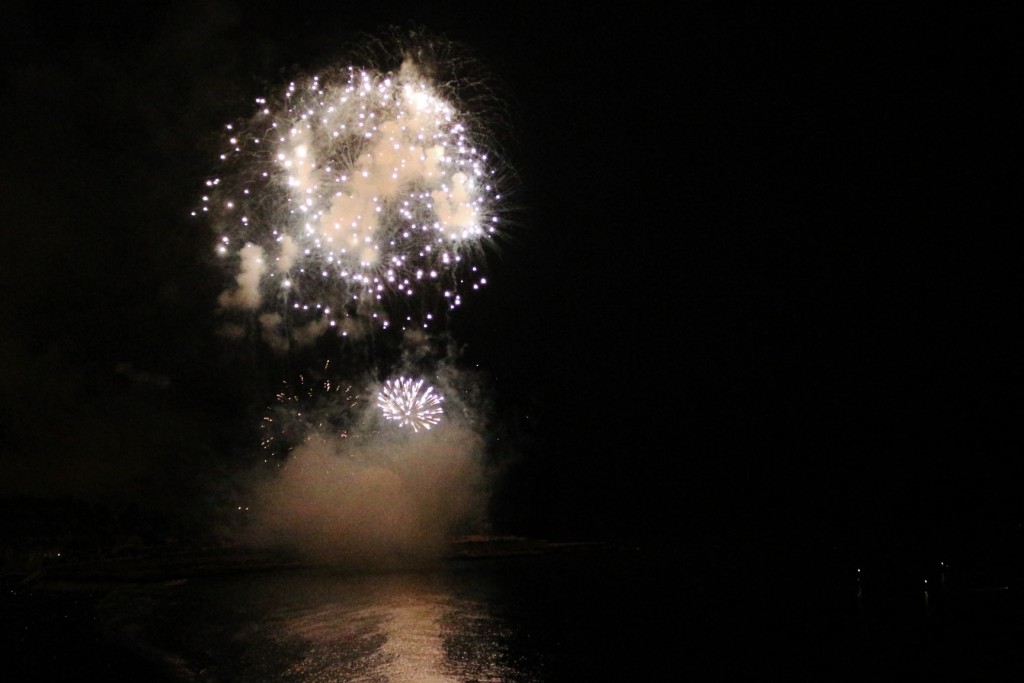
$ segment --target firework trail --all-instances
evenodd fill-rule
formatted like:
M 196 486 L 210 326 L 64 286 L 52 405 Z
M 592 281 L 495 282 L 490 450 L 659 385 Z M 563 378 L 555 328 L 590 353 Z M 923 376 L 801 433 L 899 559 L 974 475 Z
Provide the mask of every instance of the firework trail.
M 484 246 L 497 232 L 496 206 L 500 197 L 488 155 L 469 135 L 468 115 L 408 57 L 395 73 L 352 67 L 290 83 L 278 100 L 258 99 L 259 111 L 246 123 L 228 126 L 226 146 L 220 157 L 221 174 L 208 179 L 200 207 L 193 214 L 207 216 L 218 235 L 215 248 L 234 278 L 218 299 L 221 309 L 257 315 L 265 341 L 277 349 L 313 340 L 332 328 L 344 337 L 362 330 L 428 328 L 439 314 L 461 305 L 463 291 L 486 284 L 477 262 Z
M 268 408 L 261 421 L 261 445 L 268 457 L 276 462 L 283 460 L 294 448 L 314 437 L 337 442 L 349 438 L 359 400 L 352 384 L 336 377 L 337 373 L 331 371 L 331 362 L 327 361 L 320 372 L 300 374 L 294 382 L 283 381 L 280 389 L 275 395 L 275 402 Z
M 403 376 L 387 381 L 377 396 L 377 401 L 385 419 L 398 422 L 399 426 L 411 428 L 415 432 L 426 430 L 439 423 L 443 412 L 441 405 L 444 396 L 435 392 L 434 388 L 428 385 L 424 388 L 424 380 L 414 380 Z

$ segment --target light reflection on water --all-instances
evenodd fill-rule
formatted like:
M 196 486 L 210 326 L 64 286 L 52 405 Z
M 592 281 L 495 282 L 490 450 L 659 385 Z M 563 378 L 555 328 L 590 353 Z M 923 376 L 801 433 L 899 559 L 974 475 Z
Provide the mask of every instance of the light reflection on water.
M 515 629 L 492 599 L 493 586 L 484 574 L 459 575 L 439 572 L 362 575 L 298 572 L 186 581 L 121 591 L 106 603 L 108 628 L 160 663 L 170 677 L 186 680 L 235 681 L 410 681 L 428 683 L 454 681 L 520 681 L 530 683 L 541 680 L 537 658 L 524 657 L 521 648 L 514 650 Z
M 661 680 L 682 677 L 759 680 L 768 672 L 793 680 L 931 680 L 968 662 L 988 661 L 988 669 L 1021 664 L 1016 634 L 1024 611 L 1017 590 L 979 591 L 970 584 L 930 587 L 926 597 L 920 583 L 907 587 L 828 572 L 793 571 L 759 574 L 743 564 L 692 565 L 629 554 L 595 552 L 450 563 L 430 571 L 360 575 L 328 572 L 299 571 L 200 578 L 116 590 L 101 606 L 100 617 L 106 630 L 145 654 L 160 667 L 151 680 L 265 683 L 330 681 L 560 683 L 587 680 Z

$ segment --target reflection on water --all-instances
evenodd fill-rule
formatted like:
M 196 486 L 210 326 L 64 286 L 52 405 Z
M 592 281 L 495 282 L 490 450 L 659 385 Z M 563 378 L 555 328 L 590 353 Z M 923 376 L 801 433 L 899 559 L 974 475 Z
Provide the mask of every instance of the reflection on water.
M 1024 607 L 1016 589 L 998 583 L 994 592 L 969 585 L 893 584 L 831 572 L 792 571 L 758 572 L 743 564 L 689 565 L 631 553 L 589 552 L 451 562 L 429 571 L 360 574 L 310 570 L 232 575 L 118 589 L 103 602 L 99 614 L 104 630 L 160 665 L 152 680 L 263 683 L 341 681 L 392 683 L 428 681 L 552 683 L 598 680 L 630 681 L 690 677 L 699 680 L 761 680 L 767 675 L 794 680 L 933 680 L 966 664 L 987 660 L 983 673 L 1022 663 L 1017 635 Z
M 224 681 L 406 681 L 429 682 L 462 681 L 539 681 L 539 671 L 531 671 L 520 648 L 513 653 L 514 630 L 493 598 L 494 583 L 484 574 L 440 572 L 355 575 L 306 572 L 183 581 L 119 592 L 104 604 L 109 628 L 149 654 L 176 678 Z
M 687 677 L 699 680 L 761 680 L 767 675 L 793 680 L 934 680 L 969 663 L 977 675 L 971 680 L 1010 680 L 993 674 L 1009 666 L 1024 671 L 1017 635 L 1024 608 L 1017 584 L 935 581 L 893 582 L 830 571 L 757 571 L 758 564 L 691 564 L 620 552 L 583 552 L 490 560 L 455 561 L 430 571 L 367 575 L 299 571 L 198 578 L 119 589 L 102 602 L 99 617 L 107 633 L 128 644 L 161 668 L 145 680 L 241 682 L 414 681 L 553 683 L 598 680 L 634 681 Z

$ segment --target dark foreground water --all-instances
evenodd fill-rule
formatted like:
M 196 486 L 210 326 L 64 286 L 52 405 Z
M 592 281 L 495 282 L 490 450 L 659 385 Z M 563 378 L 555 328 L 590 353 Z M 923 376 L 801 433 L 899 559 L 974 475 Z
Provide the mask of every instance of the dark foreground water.
M 98 680 L 259 682 L 402 681 L 605 681 L 688 680 L 1015 680 L 1021 670 L 1024 624 L 1020 588 L 998 580 L 960 583 L 944 578 L 926 586 L 904 582 L 860 583 L 851 576 L 772 573 L 756 566 L 700 567 L 619 550 L 449 561 L 444 566 L 415 571 L 361 574 L 327 570 L 293 569 L 127 583 L 94 591 L 58 589 L 10 592 L 4 599 L 4 681 Z

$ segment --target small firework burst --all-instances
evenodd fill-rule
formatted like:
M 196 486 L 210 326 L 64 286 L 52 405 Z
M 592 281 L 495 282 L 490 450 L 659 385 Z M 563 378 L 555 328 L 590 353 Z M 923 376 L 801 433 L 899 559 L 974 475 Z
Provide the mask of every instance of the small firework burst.
M 329 360 L 320 372 L 299 374 L 295 382 L 283 381 L 281 390 L 275 395 L 275 403 L 268 408 L 261 421 L 261 444 L 264 449 L 280 458 L 315 435 L 332 440 L 348 438 L 353 410 L 359 398 L 354 392 L 351 384 L 332 378 Z
M 426 430 L 439 423 L 443 412 L 441 405 L 444 397 L 435 391 L 433 387 L 424 384 L 424 379 L 415 380 L 405 377 L 399 377 L 387 381 L 377 396 L 377 402 L 386 420 L 397 421 L 400 427 L 410 427 L 415 432 Z

